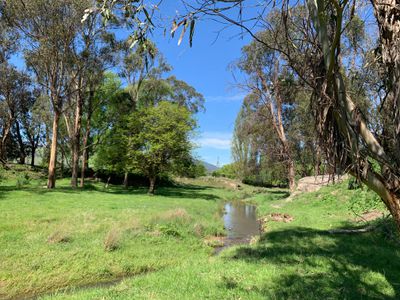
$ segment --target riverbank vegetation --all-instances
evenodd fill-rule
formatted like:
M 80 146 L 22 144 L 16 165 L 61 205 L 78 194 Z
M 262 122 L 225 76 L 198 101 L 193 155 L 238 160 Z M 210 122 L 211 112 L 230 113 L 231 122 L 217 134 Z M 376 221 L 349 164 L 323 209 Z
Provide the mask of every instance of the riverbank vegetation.
M 13 299 L 36 297 L 51 299 L 354 299 L 364 298 L 395 299 L 400 298 L 400 254 L 399 250 L 400 210 L 400 13 L 397 2 L 389 0 L 368 2 L 327 0 L 273 3 L 268 1 L 176 1 L 183 10 L 165 18 L 162 7 L 143 0 L 1 0 L 0 5 L 0 298 Z M 205 164 L 195 154 L 198 113 L 204 112 L 205 97 L 192 86 L 178 78 L 151 37 L 158 36 L 158 30 L 178 36 L 179 46 L 187 34 L 191 47 L 199 24 L 206 19 L 240 28 L 251 37 L 232 66 L 238 80 L 237 85 L 245 94 L 232 134 L 232 163 L 219 168 L 212 166 L 213 176 L 206 176 Z M 223 222 L 224 203 L 244 200 L 257 206 L 261 232 L 244 244 L 226 243 L 229 230 Z M 332 185 L 309 193 L 296 183 L 317 185 L 317 175 L 333 178 Z M 226 141 L 209 139 L 216 146 L 226 148 Z M 195 69 L 186 66 L 190 73 L 197 74 Z M 335 180 L 345 174 L 345 181 Z
M 372 297 L 376 298 L 395 299 L 400 292 L 397 280 L 400 274 L 398 241 L 390 235 L 390 222 L 380 219 L 376 230 L 362 234 L 328 234 L 327 230 L 360 226 L 355 212 L 360 215 L 366 210 L 381 210 L 380 201 L 368 190 L 348 190 L 347 182 L 288 200 L 287 190 L 258 188 L 242 185 L 238 188 L 210 177 L 191 180 L 187 179 L 173 187 L 160 187 L 156 196 L 148 196 L 146 188 L 125 189 L 119 185 L 105 188 L 103 183 L 89 182 L 84 190 L 78 191 L 70 187 L 68 180 L 60 180 L 58 189 L 53 191 L 44 189 L 45 179 L 39 178 L 28 180 L 17 189 L 15 179 L 4 181 L 1 186 L 0 212 L 1 222 L 0 246 L 2 257 L 0 264 L 0 294 L 2 298 L 23 297 L 42 294 L 44 299 L 133 299 L 196 299 L 200 298 L 223 299 L 308 298 L 306 299 Z M 221 215 L 224 201 L 241 199 L 257 204 L 259 217 L 277 213 L 287 213 L 294 219 L 289 223 L 268 221 L 261 237 L 254 238 L 251 245 L 240 245 L 224 250 L 217 256 L 213 256 L 214 250 L 203 241 L 212 236 L 225 235 Z M 393 258 L 390 263 L 382 258 L 390 253 Z

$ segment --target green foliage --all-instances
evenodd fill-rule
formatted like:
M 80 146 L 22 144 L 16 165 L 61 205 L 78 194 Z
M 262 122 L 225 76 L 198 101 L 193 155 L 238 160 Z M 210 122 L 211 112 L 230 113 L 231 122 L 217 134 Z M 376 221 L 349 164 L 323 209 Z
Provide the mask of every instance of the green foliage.
M 16 185 L 17 188 L 20 188 L 26 185 L 29 185 L 31 181 L 31 179 L 29 173 L 25 172 L 21 173 L 17 176 Z
M 188 157 L 192 148 L 189 138 L 192 131 L 195 127 L 195 122 L 192 117 L 190 112 L 185 108 L 168 102 L 160 102 L 157 106 L 145 108 L 131 114 L 128 119 L 124 137 L 127 147 L 123 148 L 126 153 L 127 161 L 130 168 L 138 170 L 150 178 L 155 179 L 158 175 L 172 171 L 175 162 Z
M 238 165 L 236 163 L 232 163 L 223 166 L 217 170 L 215 170 L 212 174 L 212 176 L 217 177 L 224 177 L 232 179 L 237 179 L 238 177 L 237 173 L 238 169 Z
M 373 192 L 365 186 L 361 185 L 356 191 L 356 193 L 352 195 L 349 202 L 348 201 L 348 206 L 349 210 L 357 214 L 358 214 L 374 210 L 383 210 L 384 206 L 379 196 Z
M 182 158 L 181 160 L 175 162 L 174 167 L 174 173 L 179 176 L 183 177 L 192 178 L 196 178 L 204 176 L 208 175 L 207 174 L 207 170 L 203 163 L 201 161 L 195 160 L 191 157 L 189 157 L 186 159 Z

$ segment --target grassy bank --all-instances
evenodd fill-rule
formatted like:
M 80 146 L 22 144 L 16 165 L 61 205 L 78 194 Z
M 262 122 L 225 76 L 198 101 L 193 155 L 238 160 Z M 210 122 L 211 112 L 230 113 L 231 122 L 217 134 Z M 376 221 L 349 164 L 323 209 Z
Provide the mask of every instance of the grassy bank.
M 55 192 L 42 189 L 40 182 L 16 188 L 15 182 L 5 181 L 0 188 L 0 299 L 42 294 L 44 299 L 345 299 L 375 298 L 396 299 L 400 294 L 400 255 L 397 244 L 380 230 L 371 233 L 354 235 L 326 234 L 322 230 L 354 226 L 354 212 L 363 210 L 359 200 L 362 196 L 368 205 L 371 195 L 366 191 L 348 191 L 345 185 L 325 188 L 316 193 L 301 195 L 289 202 L 285 198 L 285 190 L 257 189 L 244 186 L 237 190 L 218 182 L 192 181 L 181 187 L 161 188 L 156 196 L 148 196 L 145 189 L 103 188 L 102 184 L 93 184 L 83 191 L 70 189 L 67 181 L 62 181 Z M 224 251 L 218 256 L 212 256 L 213 249 L 202 242 L 206 236 L 224 234 L 220 216 L 223 200 L 247 198 L 258 205 L 260 216 L 273 212 L 286 213 L 294 218 L 291 223 L 271 222 L 266 223 L 267 230 L 258 243 L 234 247 Z M 122 279 L 115 284 L 102 286 L 101 284 Z

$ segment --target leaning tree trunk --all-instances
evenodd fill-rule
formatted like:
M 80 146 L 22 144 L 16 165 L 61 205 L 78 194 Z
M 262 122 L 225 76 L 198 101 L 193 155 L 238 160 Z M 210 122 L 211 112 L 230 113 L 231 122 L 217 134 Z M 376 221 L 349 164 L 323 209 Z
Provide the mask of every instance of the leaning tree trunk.
M 56 182 L 56 171 L 57 153 L 57 149 L 58 129 L 59 121 L 61 114 L 59 110 L 55 110 L 54 114 L 52 132 L 52 136 L 50 152 L 50 157 L 48 171 L 48 178 L 47 189 L 51 189 L 55 188 Z
M 399 168 L 400 110 L 400 14 L 396 0 L 372 1 L 374 8 L 380 34 L 380 47 L 379 63 L 381 64 L 383 84 L 387 94 L 385 102 L 382 104 L 391 118 L 383 118 L 383 128 L 386 134 L 382 137 L 384 144 L 374 134 L 347 93 L 340 64 L 340 46 L 342 30 L 342 21 L 345 3 L 335 6 L 335 13 L 336 27 L 334 31 L 334 38 L 330 37 L 327 19 L 326 4 L 324 0 L 307 1 L 310 11 L 310 15 L 317 32 L 325 68 L 321 68 L 325 73 L 317 77 L 325 80 L 317 92 L 316 97 L 326 101 L 317 102 L 318 114 L 322 116 L 319 120 L 319 125 L 323 130 L 332 132 L 333 141 L 326 137 L 325 150 L 332 152 L 337 162 L 345 167 L 355 176 L 379 195 L 393 217 L 400 232 L 400 178 Z M 381 171 L 374 170 L 370 164 L 370 157 L 379 163 Z

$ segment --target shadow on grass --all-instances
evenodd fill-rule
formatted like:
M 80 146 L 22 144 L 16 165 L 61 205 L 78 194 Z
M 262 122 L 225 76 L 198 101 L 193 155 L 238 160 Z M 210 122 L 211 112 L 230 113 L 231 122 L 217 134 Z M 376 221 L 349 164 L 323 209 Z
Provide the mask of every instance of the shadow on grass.
M 278 190 L 273 190 L 269 189 L 267 193 L 270 194 L 277 195 L 279 198 L 276 199 L 278 200 L 289 197 L 290 196 L 290 192 L 286 191 Z
M 258 263 L 262 262 L 275 265 L 279 271 L 277 279 L 273 279 L 271 284 L 265 286 L 260 292 L 268 297 L 272 295 L 277 299 L 398 299 L 400 295 L 400 254 L 397 246 L 393 241 L 388 241 L 381 233 L 373 233 L 352 235 L 323 233 L 310 228 L 292 228 L 266 234 L 257 247 L 243 247 L 236 250 L 231 258 L 237 260 L 243 260 L 249 263 Z
M 111 186 L 106 188 L 101 184 L 86 183 L 84 188 L 73 188 L 69 186 L 60 186 L 53 189 L 48 189 L 43 186 L 36 186 L 28 185 L 21 187 L 11 186 L 0 186 L 0 199 L 6 199 L 5 194 L 9 192 L 20 191 L 25 191 L 41 195 L 49 193 L 79 194 L 83 192 L 96 192 L 109 194 L 128 195 L 147 195 L 148 188 L 144 187 L 130 187 L 126 189 L 121 186 Z M 167 187 L 159 187 L 156 191 L 156 196 L 193 199 L 216 200 L 221 198 L 211 193 L 205 192 L 212 187 L 185 185 L 177 185 L 179 186 Z

